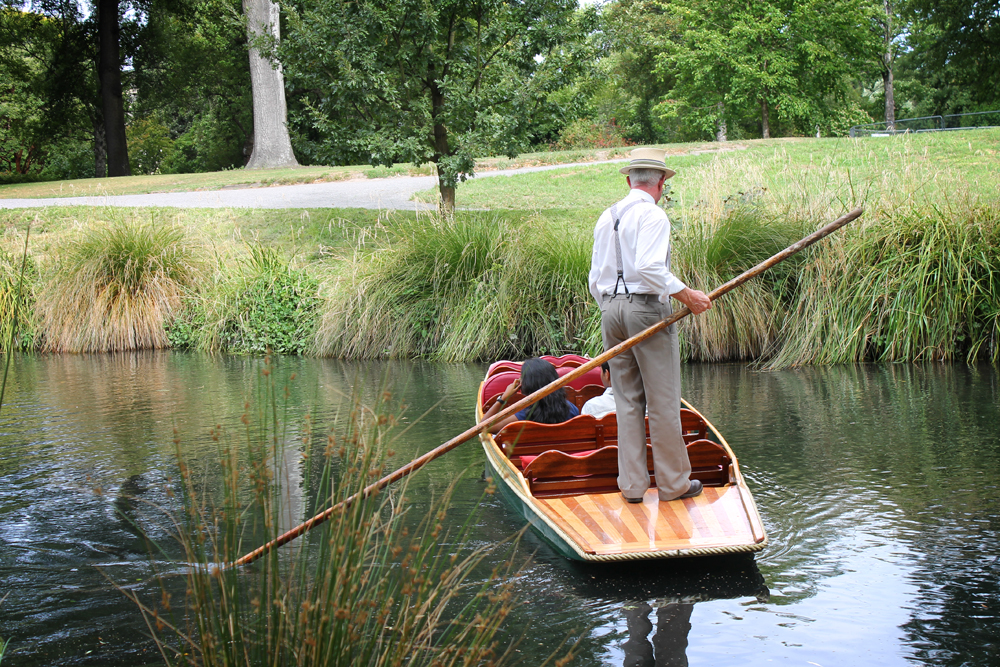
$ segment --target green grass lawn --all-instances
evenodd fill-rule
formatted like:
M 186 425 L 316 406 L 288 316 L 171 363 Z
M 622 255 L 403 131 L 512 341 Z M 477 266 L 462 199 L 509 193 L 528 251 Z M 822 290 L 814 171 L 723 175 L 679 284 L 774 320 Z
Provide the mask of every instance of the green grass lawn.
M 128 208 L 81 206 L 61 206 L 38 209 L 18 209 L 0 210 L 0 225 L 7 232 L 0 240 L 0 250 L 18 257 L 23 243 L 23 230 L 31 223 L 30 255 L 45 263 L 63 243 L 76 237 L 82 230 L 122 220 L 179 226 L 210 256 L 216 256 L 224 263 L 233 257 L 244 256 L 248 244 L 256 242 L 278 249 L 298 266 L 310 265 L 316 270 L 324 272 L 333 271 L 359 247 L 377 245 L 400 223 L 412 221 L 419 213 L 408 211 L 375 211 L 368 209 L 214 209 Z M 585 216 L 577 210 L 558 209 L 536 213 L 525 211 L 497 211 L 498 218 L 516 223 L 537 220 L 552 230 L 563 230 L 567 233 L 587 233 L 599 209 L 588 210 Z M 462 217 L 477 214 L 461 212 Z
M 667 163 L 677 171 L 668 194 L 680 210 L 731 203 L 736 200 L 763 199 L 775 205 L 798 208 L 803 206 L 823 212 L 877 200 L 916 197 L 927 200 L 961 197 L 1000 197 L 1000 130 L 945 133 L 929 133 L 880 138 L 848 139 L 844 138 L 759 140 L 732 143 L 743 150 L 703 153 L 696 147 L 683 154 L 673 146 Z M 616 163 L 537 172 L 507 177 L 473 179 L 458 187 L 457 206 L 474 209 L 499 209 L 538 211 L 556 208 L 602 209 L 624 195 L 627 187 Z M 433 190 L 417 193 L 420 200 L 433 201 L 437 194 Z
M 857 139 L 787 139 L 730 143 L 719 153 L 719 144 L 687 144 L 667 146 L 669 163 L 678 173 L 670 182 L 671 218 L 682 225 L 685 215 L 725 209 L 738 201 L 752 201 L 782 210 L 806 211 L 821 218 L 859 203 L 900 202 L 942 204 L 955 200 L 1000 199 L 1000 130 Z M 330 264 L 329 259 L 348 256 L 357 246 L 379 241 L 394 224 L 417 215 L 411 212 L 352 209 L 135 209 L 92 207 L 56 207 L 0 211 L 0 220 L 9 230 L 22 229 L 32 220 L 32 253 L 44 257 L 51 246 L 80 228 L 113 219 L 149 219 L 181 225 L 213 252 L 222 255 L 241 251 L 248 241 L 258 240 L 280 248 L 297 262 Z M 588 234 L 601 210 L 625 194 L 624 178 L 618 171 L 620 164 L 596 164 L 533 173 L 469 180 L 458 188 L 458 206 L 468 209 L 491 209 L 509 221 L 538 220 L 558 234 Z M 111 180 L 114 194 L 205 188 L 254 183 L 279 183 L 297 178 L 312 180 L 403 172 L 403 165 L 390 170 L 365 167 L 284 169 L 249 172 L 238 170 L 205 174 L 149 176 L 0 186 L 0 197 L 50 196 L 52 190 L 75 188 L 94 195 Z M 627 154 L 628 149 L 529 154 L 514 162 L 496 158 L 481 169 L 613 159 Z M 16 239 L 2 245 L 9 251 L 15 251 Z

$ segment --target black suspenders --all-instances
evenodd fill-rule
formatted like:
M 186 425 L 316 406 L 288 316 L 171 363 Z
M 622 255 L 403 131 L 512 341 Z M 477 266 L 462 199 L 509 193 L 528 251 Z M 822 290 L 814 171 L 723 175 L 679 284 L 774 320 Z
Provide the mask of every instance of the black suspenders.
M 611 207 L 610 211 L 614 225 L 614 230 L 617 270 L 617 275 L 614 296 L 618 296 L 618 286 L 621 282 L 625 294 L 630 295 L 623 274 L 623 266 L 619 230 L 620 218 L 623 216 L 635 205 L 643 202 L 643 200 L 635 200 L 626 205 L 619 216 L 617 209 L 617 203 Z

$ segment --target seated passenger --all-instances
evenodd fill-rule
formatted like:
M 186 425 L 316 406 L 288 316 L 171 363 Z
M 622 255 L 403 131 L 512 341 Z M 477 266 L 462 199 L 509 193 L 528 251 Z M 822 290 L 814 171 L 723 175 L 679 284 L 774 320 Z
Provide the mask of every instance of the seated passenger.
M 496 423 L 490 428 L 490 432 L 496 433 L 509 423 L 520 420 L 524 420 L 547 424 L 559 424 L 579 415 L 579 409 L 566 399 L 564 390 L 560 388 L 532 405 Z M 523 362 L 519 379 L 510 384 L 499 398 L 484 415 L 486 419 L 499 412 L 519 389 L 525 397 L 558 379 L 558 374 L 555 368 L 550 362 L 537 358 L 532 358 Z
M 615 412 L 616 408 L 613 392 L 611 385 L 610 370 L 608 361 L 601 364 L 601 379 L 602 383 L 606 389 L 604 393 L 589 400 L 584 404 L 581 410 L 581 414 L 587 415 L 591 415 L 598 419 L 609 413 Z

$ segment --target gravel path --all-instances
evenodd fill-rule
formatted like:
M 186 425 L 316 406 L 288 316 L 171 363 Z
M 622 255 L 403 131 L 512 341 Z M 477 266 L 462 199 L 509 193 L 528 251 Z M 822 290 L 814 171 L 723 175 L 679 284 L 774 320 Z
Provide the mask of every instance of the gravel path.
M 351 208 L 417 210 L 435 209 L 434 205 L 417 203 L 409 200 L 414 193 L 435 187 L 437 178 L 432 176 L 371 179 L 253 188 L 133 195 L 120 195 L 25 199 L 0 199 L 0 208 L 24 208 L 58 206 L 174 207 L 179 208 L 258 208 L 271 209 L 294 208 Z M 475 178 L 510 176 L 523 173 L 627 161 L 622 159 L 609 161 L 576 163 L 480 172 Z

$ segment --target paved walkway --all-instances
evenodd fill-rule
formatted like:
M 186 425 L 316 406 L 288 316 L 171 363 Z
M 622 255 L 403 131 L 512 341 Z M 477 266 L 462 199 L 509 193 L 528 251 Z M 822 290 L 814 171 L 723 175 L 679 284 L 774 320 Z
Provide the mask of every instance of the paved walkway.
M 376 179 L 360 179 L 347 181 L 222 190 L 131 195 L 120 195 L 26 199 L 0 199 L 0 208 L 24 208 L 58 206 L 170 207 L 183 208 L 257 208 L 272 209 L 295 208 L 351 208 L 417 210 L 433 210 L 436 206 L 409 201 L 413 194 L 434 187 L 437 181 L 435 176 L 419 176 Z M 626 161 L 621 159 L 611 161 L 576 163 L 482 172 L 476 174 L 475 178 L 507 176 L 532 172 Z

